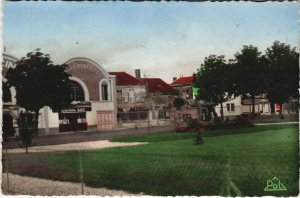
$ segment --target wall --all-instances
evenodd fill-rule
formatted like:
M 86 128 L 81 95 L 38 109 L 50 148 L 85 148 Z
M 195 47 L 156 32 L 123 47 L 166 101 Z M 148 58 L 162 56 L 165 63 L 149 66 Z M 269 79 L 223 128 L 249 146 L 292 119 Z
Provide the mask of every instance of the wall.
M 235 97 L 237 98 L 233 98 L 223 103 L 223 115 L 226 116 L 237 116 L 241 115 L 242 109 L 241 101 L 241 97 Z M 227 104 L 231 104 L 233 103 L 235 107 L 235 111 L 227 111 Z M 220 112 L 221 110 L 221 106 L 220 104 L 215 107 L 216 113 L 219 115 L 217 116 L 221 116 Z
M 114 111 L 114 104 L 112 102 L 98 101 L 96 102 L 92 102 L 92 111 L 86 113 L 88 125 L 90 126 L 95 125 L 97 125 L 97 111 Z
M 144 103 L 145 101 L 146 92 L 146 88 L 143 84 L 143 86 L 117 86 L 117 102 L 118 104 L 123 103 Z M 118 93 L 118 91 L 122 91 L 122 98 L 119 98 Z

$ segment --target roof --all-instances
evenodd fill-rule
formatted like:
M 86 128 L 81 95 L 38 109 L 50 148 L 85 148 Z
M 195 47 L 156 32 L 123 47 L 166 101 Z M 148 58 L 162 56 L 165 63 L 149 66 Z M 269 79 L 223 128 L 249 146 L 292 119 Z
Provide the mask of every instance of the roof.
M 186 77 L 181 77 L 170 84 L 171 86 L 182 85 L 188 85 L 193 84 L 193 76 L 190 76 Z
M 171 86 L 161 79 L 159 78 L 143 78 L 142 81 L 144 81 L 147 85 L 148 93 L 170 93 L 177 92 Z
M 110 75 L 115 75 L 116 77 L 116 85 L 119 86 L 134 86 L 142 85 L 146 84 L 142 81 L 132 76 L 125 72 L 109 72 Z

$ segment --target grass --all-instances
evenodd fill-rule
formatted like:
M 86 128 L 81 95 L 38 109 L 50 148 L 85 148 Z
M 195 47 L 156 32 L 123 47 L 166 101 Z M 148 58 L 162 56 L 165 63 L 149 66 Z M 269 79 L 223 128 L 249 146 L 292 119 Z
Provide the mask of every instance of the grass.
M 134 142 L 151 142 L 150 144 L 132 147 L 122 147 L 90 151 L 57 153 L 44 156 L 42 160 L 49 166 L 68 171 L 76 172 L 83 175 L 83 179 L 86 184 L 93 187 L 105 187 L 113 189 L 120 189 L 132 192 L 143 192 L 149 195 L 199 195 L 224 195 L 261 196 L 265 195 L 280 196 L 294 196 L 298 194 L 298 125 L 273 125 L 269 126 L 258 126 L 249 128 L 229 130 L 209 131 L 204 134 L 204 145 L 193 145 L 194 134 L 169 132 L 138 137 L 126 137 L 113 139 L 113 141 Z M 284 184 L 287 190 L 268 192 L 264 191 L 268 180 L 276 176 Z

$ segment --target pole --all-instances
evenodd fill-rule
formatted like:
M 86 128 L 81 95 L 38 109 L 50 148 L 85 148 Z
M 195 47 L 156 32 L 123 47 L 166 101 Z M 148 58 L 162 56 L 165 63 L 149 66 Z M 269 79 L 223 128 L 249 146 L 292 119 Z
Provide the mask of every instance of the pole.
M 149 109 L 148 118 L 148 135 L 150 135 L 150 111 Z

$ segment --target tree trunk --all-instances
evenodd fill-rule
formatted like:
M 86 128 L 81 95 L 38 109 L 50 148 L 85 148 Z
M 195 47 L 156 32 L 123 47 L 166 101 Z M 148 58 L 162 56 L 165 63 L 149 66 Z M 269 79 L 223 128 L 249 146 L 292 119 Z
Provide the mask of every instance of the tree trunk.
M 26 154 L 28 154 L 28 146 L 25 146 Z
M 35 135 L 38 136 L 38 125 L 39 121 L 38 123 L 39 115 L 39 109 L 37 110 L 35 110 Z
M 213 113 L 213 117 L 215 120 L 216 114 L 215 116 L 216 113 L 213 107 L 209 105 L 208 108 L 208 114 L 211 115 L 211 113 Z M 212 116 L 210 116 L 210 117 L 211 117 Z
M 255 116 L 255 97 L 253 94 L 251 97 L 252 108 L 251 117 L 254 118 Z
M 221 117 L 222 122 L 224 119 L 223 106 L 223 102 L 220 103 L 221 109 L 220 111 Z
M 275 114 L 275 106 L 274 102 L 270 102 L 271 114 Z
M 214 117 L 214 122 L 218 122 L 219 120 L 219 119 L 214 107 L 210 107 L 210 112 L 212 112 Z
M 280 119 L 284 119 L 284 117 L 282 113 L 282 103 L 278 104 L 280 105 L 279 116 Z

